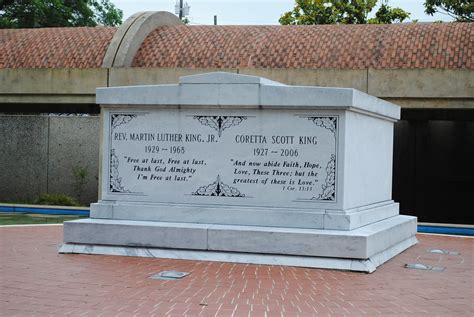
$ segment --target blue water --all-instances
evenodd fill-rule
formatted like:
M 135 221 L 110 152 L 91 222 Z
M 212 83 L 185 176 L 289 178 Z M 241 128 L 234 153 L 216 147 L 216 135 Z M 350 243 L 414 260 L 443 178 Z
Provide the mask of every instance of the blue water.
M 0 212 L 4 212 L 13 213 L 17 212 L 22 213 L 48 214 L 55 215 L 70 215 L 89 216 L 90 212 L 87 210 L 65 209 L 59 209 L 39 208 L 17 207 L 4 206 L 0 206 Z
M 470 228 L 447 227 L 431 226 L 418 226 L 418 232 L 423 233 L 447 234 L 454 235 L 460 235 L 473 236 L 474 234 L 474 229 Z

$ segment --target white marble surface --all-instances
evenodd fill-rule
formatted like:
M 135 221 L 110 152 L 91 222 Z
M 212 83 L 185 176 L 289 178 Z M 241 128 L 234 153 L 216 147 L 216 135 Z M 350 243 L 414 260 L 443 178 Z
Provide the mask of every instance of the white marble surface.
M 399 107 L 351 89 L 288 86 L 258 77 L 225 73 L 211 73 L 181 77 L 179 85 L 119 87 L 99 89 L 98 102 L 103 104 L 104 138 L 102 162 L 101 203 L 92 206 L 92 217 L 124 219 L 255 225 L 284 226 L 284 221 L 288 221 L 288 226 L 350 230 L 398 214 L 397 205 L 375 209 L 371 205 L 391 201 L 393 120 L 399 117 Z M 237 173 L 253 173 L 249 161 L 262 163 L 266 161 L 319 164 L 317 168 L 306 169 L 302 168 L 280 167 L 278 172 L 290 172 L 289 176 L 282 177 L 244 176 Z M 155 135 L 164 134 L 180 135 L 199 134 L 204 142 L 171 142 L 155 140 L 130 141 L 130 136 L 142 133 Z M 335 156 L 334 197 L 319 199 L 328 178 L 328 157 Z M 220 118 L 230 117 L 245 118 L 241 122 L 217 128 L 195 120 L 196 116 Z M 150 181 L 150 175 L 175 176 L 168 172 L 171 167 L 191 168 L 196 170 L 182 175 L 186 181 L 160 180 Z M 220 194 L 216 196 L 196 195 L 198 189 L 209 189 L 218 183 L 239 194 L 232 197 Z M 324 125 L 311 124 L 307 117 L 336 118 L 334 139 Z M 265 136 L 269 142 L 249 142 L 245 144 L 236 141 L 236 136 Z M 274 136 L 292 136 L 296 142 L 291 144 L 269 144 Z M 297 144 L 298 137 L 314 137 L 318 142 L 316 146 Z M 299 157 L 279 157 L 278 151 L 298 151 Z M 140 211 L 133 211 L 127 202 L 144 202 Z M 205 161 L 202 166 L 183 165 L 182 161 Z M 285 181 L 285 185 L 277 186 L 261 183 L 270 180 Z M 273 105 L 265 110 L 253 110 L 248 105 Z M 141 163 L 154 158 L 166 160 L 164 164 Z M 171 147 L 180 147 L 187 153 L 169 154 Z M 161 148 L 161 153 L 144 153 L 146 147 Z M 308 186 L 288 186 L 289 182 L 301 182 L 312 183 Z M 234 182 L 245 179 L 260 182 L 256 184 L 239 184 Z M 263 157 L 251 152 L 259 150 L 269 151 L 270 155 Z M 118 124 L 113 119 L 121 115 L 130 119 Z M 231 208 L 234 214 L 216 211 L 213 207 L 224 209 Z M 220 105 L 232 104 L 238 100 L 238 105 L 231 110 Z M 167 172 L 153 173 L 154 168 L 167 167 Z M 246 162 L 246 166 L 231 166 L 234 161 Z M 119 188 L 111 188 L 111 180 L 119 184 Z M 365 209 L 364 213 L 354 214 L 354 209 Z M 291 220 L 291 212 L 301 218 Z M 106 201 L 117 201 L 111 208 Z M 291 102 L 295 107 L 280 107 Z M 165 163 L 169 158 L 180 163 Z M 262 168 L 264 172 L 272 172 L 272 168 Z M 255 208 L 255 213 L 249 212 L 246 207 Z M 310 172 L 316 172 L 317 176 L 308 177 Z M 141 168 L 152 169 L 142 174 Z M 305 172 L 303 177 L 294 176 L 298 173 Z M 144 203 L 158 203 L 163 205 L 148 205 Z M 207 142 L 211 136 L 216 142 Z M 166 104 L 175 106 L 160 107 Z
M 324 221 L 325 211 L 288 209 L 282 208 L 235 207 L 229 206 L 224 207 L 220 206 L 209 206 L 174 204 L 162 204 L 154 203 L 146 204 L 134 202 L 116 202 L 112 204 L 106 201 L 91 204 L 91 217 L 105 219 L 130 220 L 158 221 L 169 222 L 182 222 L 208 224 L 216 223 L 223 224 L 284 227 L 323 229 L 324 225 Z
M 97 101 L 102 107 L 103 126 L 101 200 L 91 206 L 91 219 L 68 222 L 64 225 L 64 245 L 60 252 L 159 257 L 330 268 L 371 272 L 379 265 L 415 243 L 416 218 L 398 215 L 399 206 L 391 199 L 393 124 L 400 116 L 400 107 L 352 89 L 290 86 L 257 77 L 224 73 L 213 73 L 181 77 L 178 85 L 97 88 Z
M 279 227 L 317 229 L 352 230 L 388 218 L 398 215 L 400 206 L 392 201 L 360 207 L 342 212 L 330 209 L 299 209 L 243 207 L 221 206 L 211 206 L 153 203 L 125 202 L 119 201 L 112 203 L 108 201 L 102 201 L 91 205 L 91 218 L 106 219 L 173 222 L 182 222 L 206 224 L 220 224 Z
M 350 231 L 253 226 L 219 225 L 183 223 L 116 220 L 94 219 L 88 219 L 64 222 L 65 229 L 64 242 L 71 243 L 166 248 L 255 253 L 329 257 L 340 258 L 366 259 L 389 248 L 393 245 L 414 236 L 416 228 L 416 218 L 408 216 L 397 216 Z
M 152 110 L 141 107 L 128 111 L 104 108 L 103 115 L 104 121 L 102 191 L 102 200 L 156 202 L 175 204 L 242 206 L 301 209 L 341 209 L 342 202 L 339 196 L 337 165 L 343 151 L 338 145 L 340 135 L 344 134 L 344 112 L 319 111 L 314 113 L 298 111 L 217 110 Z
M 201 74 L 191 75 L 180 77 L 179 82 L 181 84 L 221 84 L 225 83 L 230 84 L 257 84 L 277 86 L 284 86 L 286 85 L 261 77 L 254 76 L 248 75 L 244 75 L 240 74 L 236 76 L 237 75 L 233 73 L 223 72 L 214 72 L 212 73 L 205 73 Z
M 391 199 L 392 185 L 393 128 L 392 122 L 353 112 L 347 112 L 345 117 L 344 160 L 343 170 L 344 202 L 343 209 L 348 209 L 373 203 L 385 201 Z
M 137 221 L 127 221 L 92 219 L 82 219 L 74 221 L 66 221 L 64 224 L 64 242 L 82 243 L 86 244 L 89 243 L 105 245 L 140 246 L 144 247 L 148 246 L 153 247 L 188 249 L 207 249 L 207 231 L 210 225 L 194 224 L 168 223 Z
M 96 92 L 96 99 L 98 104 L 107 105 L 129 105 L 133 104 L 148 105 L 185 105 L 218 106 L 222 107 L 229 106 L 241 106 L 263 108 L 300 108 L 317 110 L 322 109 L 350 109 L 364 112 L 369 115 L 384 117 L 391 120 L 396 120 L 400 118 L 400 107 L 351 88 L 339 88 L 295 86 L 288 86 L 259 77 L 218 72 L 213 73 L 194 75 L 181 77 L 178 85 L 143 86 L 98 88 Z
M 394 244 L 413 236 L 416 229 L 416 221 L 414 217 L 404 216 L 397 216 L 350 231 L 330 230 L 320 230 L 285 228 L 250 227 L 238 226 L 214 225 L 208 229 L 208 249 L 213 250 L 258 253 L 286 254 L 299 255 L 366 259 L 377 253 L 384 251 Z
M 370 273 L 374 272 L 376 268 L 394 256 L 400 253 L 411 246 L 417 243 L 416 238 L 412 237 L 403 241 L 380 253 L 366 260 L 335 258 L 296 256 L 275 255 L 228 252 L 184 250 L 176 250 L 153 248 L 113 246 L 109 246 L 85 244 L 73 244 L 67 243 L 62 245 L 59 252 L 66 254 L 90 254 L 124 256 L 133 256 L 155 258 L 165 258 L 189 260 L 226 262 L 271 265 L 332 269 L 354 271 Z
M 399 214 L 399 204 L 392 201 L 382 204 L 377 204 L 366 206 L 363 208 L 357 208 L 355 211 L 347 210 L 344 214 L 327 211 L 324 217 L 324 229 L 351 230 L 362 227 L 375 222 L 395 216 Z

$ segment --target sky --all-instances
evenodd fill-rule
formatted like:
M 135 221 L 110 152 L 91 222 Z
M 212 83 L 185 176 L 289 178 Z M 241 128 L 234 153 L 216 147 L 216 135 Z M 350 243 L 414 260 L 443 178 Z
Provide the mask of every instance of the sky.
M 188 0 L 184 0 L 190 7 L 190 13 L 188 17 L 192 25 L 209 25 L 213 24 L 214 15 L 217 15 L 217 23 L 220 25 L 234 25 L 238 24 L 242 25 L 270 25 L 278 24 L 279 17 L 285 12 L 291 10 L 294 6 L 294 0 Z M 124 14 L 124 20 L 134 13 L 141 11 L 168 11 L 174 13 L 175 0 L 111 0 Z M 389 0 L 389 5 L 393 7 L 399 7 L 411 13 L 410 22 L 413 18 L 421 22 L 426 22 L 439 20 L 448 21 L 451 19 L 445 15 L 437 14 L 434 16 L 429 16 L 424 13 L 424 0 Z

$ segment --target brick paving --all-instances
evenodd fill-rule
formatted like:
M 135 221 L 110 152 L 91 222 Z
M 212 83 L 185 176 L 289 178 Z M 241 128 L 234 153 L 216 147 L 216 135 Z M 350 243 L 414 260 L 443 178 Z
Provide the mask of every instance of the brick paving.
M 64 316 L 250 316 L 373 316 L 377 315 L 438 316 L 474 316 L 473 238 L 432 235 L 417 235 L 420 243 L 385 264 L 372 274 L 358 273 L 330 270 L 178 260 L 82 255 L 63 255 L 56 252 L 62 241 L 62 226 L 31 226 L 27 227 L 0 227 L 0 316 Z M 163 270 L 178 270 L 192 273 L 181 280 L 153 280 L 148 277 Z M 403 268 L 405 263 L 420 263 L 447 268 L 442 272 L 424 271 Z M 427 251 L 434 248 L 439 248 L 460 252 L 460 255 L 433 254 Z

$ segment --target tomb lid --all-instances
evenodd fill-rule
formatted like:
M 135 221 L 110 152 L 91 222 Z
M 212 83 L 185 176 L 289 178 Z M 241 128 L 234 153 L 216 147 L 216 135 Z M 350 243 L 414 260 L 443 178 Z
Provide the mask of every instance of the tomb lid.
M 311 86 L 292 86 L 269 80 L 261 77 L 218 72 L 179 77 L 179 84 L 173 85 L 155 85 L 96 88 L 96 102 L 102 106 L 129 106 L 133 105 L 164 106 L 236 108 L 283 109 L 321 110 L 333 110 L 337 109 L 355 111 L 393 121 L 400 119 L 400 107 L 352 88 L 319 87 Z
M 182 84 L 257 84 L 264 85 L 283 86 L 287 85 L 261 77 L 248 75 L 237 74 L 225 72 L 214 72 L 210 73 L 199 74 L 193 75 L 183 76 L 179 78 L 179 83 Z

